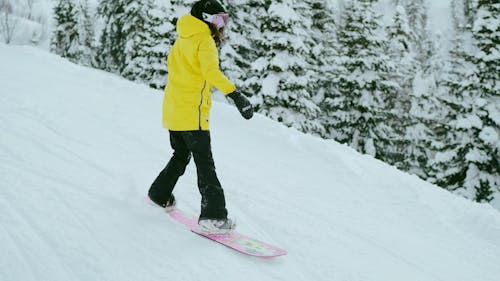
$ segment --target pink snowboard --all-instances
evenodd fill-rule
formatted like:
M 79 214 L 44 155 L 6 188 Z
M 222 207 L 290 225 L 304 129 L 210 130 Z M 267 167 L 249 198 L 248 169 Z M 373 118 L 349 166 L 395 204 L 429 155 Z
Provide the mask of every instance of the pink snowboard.
M 183 224 L 193 232 L 224 245 L 235 250 L 248 255 L 264 258 L 269 258 L 286 255 L 286 251 L 277 247 L 268 244 L 238 233 L 234 232 L 230 234 L 222 235 L 213 235 L 207 234 L 201 231 L 198 224 L 198 217 L 190 216 L 180 210 L 177 209 L 168 213 L 170 216 L 177 221 Z

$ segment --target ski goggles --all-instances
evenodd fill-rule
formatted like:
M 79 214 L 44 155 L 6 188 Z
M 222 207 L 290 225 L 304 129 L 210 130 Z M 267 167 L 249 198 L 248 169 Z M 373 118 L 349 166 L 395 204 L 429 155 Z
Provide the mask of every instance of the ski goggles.
M 210 15 L 212 14 L 203 13 L 203 17 L 204 21 L 209 22 L 213 24 L 219 29 L 224 27 L 228 24 L 229 20 L 229 14 L 225 13 L 221 13 Z

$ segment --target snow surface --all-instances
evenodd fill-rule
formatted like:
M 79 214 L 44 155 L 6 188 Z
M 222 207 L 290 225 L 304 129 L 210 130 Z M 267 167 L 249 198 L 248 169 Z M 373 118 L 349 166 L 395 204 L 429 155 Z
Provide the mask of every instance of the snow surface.
M 162 93 L 104 72 L 75 65 L 36 48 L 0 45 L 0 211 L 0 281 L 141 280 L 228 280 L 429 281 L 495 281 L 500 279 L 500 213 L 488 205 L 470 202 L 337 143 L 302 134 L 257 114 L 251 121 L 243 120 L 233 106 L 216 101 L 212 110 L 212 142 L 218 174 L 225 190 L 230 215 L 238 219 L 240 232 L 287 249 L 287 256 L 269 260 L 248 257 L 190 233 L 159 209 L 146 204 L 144 198 L 149 186 L 171 155 L 167 132 L 161 128 Z M 196 185 L 196 170 L 192 162 L 175 190 L 181 209 L 198 214 L 200 197 Z

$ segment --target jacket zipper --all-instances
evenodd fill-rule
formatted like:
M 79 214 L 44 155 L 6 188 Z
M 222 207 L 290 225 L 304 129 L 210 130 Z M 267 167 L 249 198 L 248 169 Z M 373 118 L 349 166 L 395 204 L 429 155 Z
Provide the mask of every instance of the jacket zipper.
M 201 123 L 201 108 L 203 101 L 203 93 L 206 86 L 206 81 L 204 81 L 204 84 L 200 93 L 201 99 L 200 97 L 200 102 L 198 107 L 199 119 L 199 128 L 200 132 L 202 130 Z

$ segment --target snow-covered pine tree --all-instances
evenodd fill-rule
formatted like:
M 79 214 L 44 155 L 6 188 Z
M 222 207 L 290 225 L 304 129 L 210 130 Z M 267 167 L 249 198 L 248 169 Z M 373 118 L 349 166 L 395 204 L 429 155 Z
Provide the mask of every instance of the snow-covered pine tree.
M 335 75 L 334 70 L 336 51 L 336 26 L 333 12 L 329 3 L 321 0 L 305 0 L 296 5 L 295 9 L 303 19 L 311 39 L 304 42 L 308 44 L 309 54 L 306 59 L 309 65 L 309 75 L 308 92 L 311 93 L 312 100 L 322 111 L 319 117 L 321 123 L 323 127 L 327 126 L 327 121 L 325 123 L 323 103 L 327 93 L 333 91 L 333 79 Z M 320 136 L 329 137 L 326 128 Z
M 388 80 L 388 73 L 392 72 L 386 52 L 387 48 L 386 43 L 387 39 L 380 22 L 381 18 L 375 11 L 373 7 L 373 1 L 352 1 L 345 9 L 341 25 L 338 29 L 339 48 L 336 66 L 338 70 L 335 82 L 336 87 L 326 101 L 329 105 L 330 130 L 336 139 L 349 144 L 360 152 L 370 154 L 387 161 L 391 156 L 387 153 L 397 134 L 388 124 L 397 119 L 397 84 Z
M 152 0 L 145 1 L 133 1 L 126 4 L 124 13 L 126 20 L 123 28 L 127 37 L 127 42 L 125 50 L 126 54 L 126 64 L 122 74 L 126 78 L 133 81 L 138 81 L 149 85 L 150 87 L 159 89 L 164 87 L 166 83 L 166 76 L 167 72 L 166 65 L 166 59 L 170 44 L 169 37 L 165 35 L 173 32 L 174 27 L 168 19 L 166 7 L 160 7 Z
M 79 56 L 79 39 L 77 13 L 75 4 L 73 0 L 59 0 L 54 8 L 55 22 L 55 28 L 51 42 L 51 51 L 72 61 L 77 61 Z
M 311 34 L 314 44 L 312 50 L 311 56 L 320 67 L 321 72 L 326 72 L 330 69 L 324 69 L 325 66 L 333 63 L 333 60 L 336 55 L 337 29 L 333 11 L 329 4 L 321 0 L 308 0 L 304 3 L 307 3 L 310 10 L 310 15 L 312 19 L 311 26 Z
M 124 23 L 123 30 L 126 36 L 125 55 L 126 53 L 125 64 L 122 74 L 122 76 L 132 81 L 136 81 L 145 82 L 147 77 L 144 75 L 145 68 L 149 67 L 147 59 L 149 56 L 146 49 L 151 45 L 151 36 L 154 31 L 149 29 L 148 22 L 149 16 L 148 11 L 154 8 L 152 0 L 147 0 L 145 1 L 132 1 L 125 3 L 123 16 L 124 18 Z
M 260 25 L 257 19 L 257 15 L 266 13 L 265 6 L 265 0 L 234 0 L 225 5 L 230 16 L 230 23 L 225 29 L 225 39 L 221 49 L 221 66 L 224 72 L 236 85 L 238 91 L 253 99 L 257 99 L 258 89 L 253 89 L 250 85 L 255 85 L 258 81 L 251 81 L 252 64 L 258 57 L 259 50 L 254 49 L 251 42 L 256 42 L 261 35 Z M 253 79 L 258 79 L 256 74 Z
M 474 150 L 475 144 L 474 136 L 482 125 L 477 114 L 477 107 L 474 101 L 477 96 L 476 85 L 478 81 L 475 74 L 476 66 L 467 60 L 471 53 L 467 48 L 464 32 L 456 30 L 449 58 L 446 62 L 441 78 L 438 82 L 440 91 L 438 96 L 444 107 L 445 116 L 438 122 L 434 131 L 436 136 L 431 147 L 436 153 L 430 164 L 428 173 L 431 181 L 449 190 L 455 191 L 464 187 L 467 176 L 469 170 L 476 170 L 474 160 L 467 156 L 470 152 Z M 468 197 L 472 199 L 473 193 L 470 189 L 468 192 L 460 192 L 463 194 L 468 193 Z
M 466 26 L 466 28 L 471 29 L 473 25 L 476 18 L 477 11 L 478 7 L 478 1 L 480 0 L 462 0 L 463 2 L 463 12 L 465 20 Z
M 146 70 L 146 75 L 150 79 L 148 84 L 152 87 L 157 89 L 161 89 L 165 87 L 167 80 L 167 76 L 168 72 L 167 67 L 167 57 L 174 42 L 177 37 L 176 26 L 177 17 L 172 11 L 175 7 L 168 1 L 161 4 L 165 4 L 163 5 L 157 3 L 158 7 L 150 12 L 151 16 L 149 21 L 150 29 L 155 30 L 152 34 L 152 43 L 149 47 L 149 61 L 152 67 L 148 70 Z
M 266 0 L 266 13 L 258 14 L 256 20 L 261 24 L 260 29 L 262 35 L 251 42 L 253 47 L 258 51 L 258 59 L 252 63 L 253 71 L 249 86 L 259 93 L 258 99 L 253 99 L 257 110 L 286 125 L 308 133 L 317 134 L 323 134 L 323 127 L 318 118 L 319 110 L 318 106 L 313 102 L 311 94 L 308 90 L 308 84 L 311 78 L 310 65 L 305 58 L 311 54 L 307 42 L 311 40 L 311 36 L 307 31 L 306 21 L 293 9 L 295 2 L 282 0 L 276 1 Z
M 471 31 L 476 17 L 478 2 L 478 0 L 451 0 L 451 6 L 452 18 L 455 30 L 459 30 L 463 31 L 466 30 Z
M 337 55 L 336 38 L 336 25 L 332 9 L 327 2 L 320 0 L 308 0 L 303 2 L 304 8 L 300 11 L 303 15 L 312 19 L 310 31 L 312 38 L 311 43 L 314 45 L 309 46 L 311 52 L 307 62 L 312 66 L 311 70 L 312 74 L 308 89 L 312 94 L 312 101 L 319 106 L 321 110 L 320 118 L 322 125 L 325 129 L 323 136 L 327 138 L 331 137 L 326 129 L 329 125 L 328 115 L 325 113 L 329 110 L 328 105 L 325 101 L 334 90 L 335 64 L 335 59 Z
M 402 6 L 396 6 L 396 10 L 392 24 L 387 27 L 387 33 L 389 41 L 387 52 L 396 71 L 389 74 L 392 81 L 398 82 L 404 95 L 400 96 L 403 98 L 402 103 L 401 110 L 405 112 L 409 111 L 408 100 L 409 95 L 412 91 L 414 78 L 417 71 L 419 69 L 412 42 L 413 33 L 408 23 L 406 12 Z
M 465 8 L 465 4 L 464 2 L 468 0 L 451 0 L 451 11 L 454 30 L 462 30 L 466 27 L 467 23 L 467 22 L 466 18 L 464 14 Z
M 167 9 L 172 7 L 166 3 L 162 6 L 157 5 L 154 0 L 141 1 L 121 0 L 114 1 L 100 0 L 97 13 L 104 19 L 104 27 L 100 39 L 99 53 L 97 57 L 99 68 L 119 74 L 130 80 L 142 82 L 154 88 L 163 88 L 166 82 L 166 58 L 173 36 L 174 25 L 171 21 L 172 13 L 168 13 Z
M 441 111 L 440 103 L 436 96 L 437 86 L 436 82 L 439 78 L 441 70 L 442 58 L 436 47 L 436 39 L 428 28 L 428 0 L 402 0 L 397 2 L 403 6 L 408 18 L 409 33 L 410 37 L 409 48 L 410 46 L 413 61 L 407 65 L 412 67 L 411 71 L 413 72 L 412 87 L 407 93 L 411 104 L 407 120 L 409 121 L 406 131 L 406 145 L 404 161 L 401 168 L 411 173 L 416 174 L 423 178 L 427 178 L 426 172 L 430 155 L 430 151 L 429 146 L 432 141 L 435 123 L 443 114 Z
M 126 64 L 126 53 L 125 51 L 128 38 L 123 26 L 126 24 L 125 11 L 125 6 L 133 0 L 100 0 L 98 6 L 98 15 L 102 18 L 104 26 L 99 41 L 98 54 L 96 60 L 99 68 L 114 73 L 121 74 L 125 68 Z
M 396 82 L 398 86 L 395 90 L 397 91 L 397 97 L 394 101 L 394 108 L 392 109 L 397 118 L 389 120 L 386 125 L 390 126 L 395 134 L 391 142 L 391 146 L 387 146 L 384 154 L 388 156 L 385 161 L 403 170 L 422 175 L 419 161 L 422 155 L 419 151 L 414 149 L 414 140 L 412 134 L 408 134 L 407 129 L 417 122 L 410 113 L 411 105 L 411 97 L 413 94 L 413 82 L 418 69 L 419 69 L 419 64 L 415 57 L 415 51 L 413 47 L 412 38 L 414 37 L 413 32 L 409 25 L 405 9 L 402 5 L 396 5 L 393 21 L 387 28 L 388 40 L 388 46 L 387 53 L 390 58 L 389 62 L 393 71 L 388 73 L 390 80 Z
M 77 8 L 79 12 L 78 15 L 79 37 L 79 42 L 80 56 L 77 63 L 84 65 L 89 66 L 96 66 L 96 60 L 95 62 L 96 54 L 95 27 L 94 26 L 95 19 L 94 14 L 90 9 L 88 0 L 81 0 Z
M 478 98 L 474 102 L 481 107 L 478 116 L 481 120 L 482 128 L 475 137 L 477 144 L 477 149 L 474 153 L 477 157 L 477 175 L 470 174 L 466 183 L 466 187 L 473 186 L 476 191 L 474 200 L 479 201 L 490 201 L 493 197 L 490 195 L 495 193 L 500 194 L 500 95 L 500 6 L 500 2 L 493 0 L 478 0 L 477 5 L 477 12 L 472 30 L 473 38 L 478 50 L 472 59 L 477 67 L 478 89 Z
M 498 87 L 499 74 L 498 38 L 492 35 L 499 32 L 498 12 L 499 6 L 491 1 L 479 1 L 476 19 L 472 28 L 467 26 L 456 30 L 454 45 L 450 53 L 450 58 L 441 81 L 444 91 L 439 95 L 448 109 L 448 114 L 444 121 L 442 130 L 444 138 L 442 142 L 441 149 L 436 155 L 433 166 L 435 170 L 434 181 L 444 187 L 479 202 L 487 202 L 500 195 L 498 188 L 500 184 L 499 156 L 499 135 L 500 117 Z
M 436 134 L 440 134 L 440 130 L 439 123 L 447 113 L 442 104 L 438 94 L 439 88 L 438 82 L 441 78 L 442 66 L 444 58 L 440 52 L 434 52 L 434 45 L 431 45 L 433 54 L 428 62 L 427 71 L 421 70 L 417 71 L 413 85 L 413 89 L 410 94 L 411 108 L 409 113 L 411 122 L 406 131 L 406 139 L 411 140 L 407 148 L 407 155 L 405 159 L 406 170 L 425 179 L 429 177 L 427 173 L 430 164 L 429 159 L 433 158 L 432 142 L 436 142 Z
M 420 63 L 424 70 L 428 70 L 428 66 L 430 58 L 433 54 L 431 49 L 432 47 L 432 42 L 430 36 L 430 32 L 428 29 L 428 4 L 427 0 L 405 0 L 404 5 L 408 18 L 409 25 L 413 30 L 412 34 L 413 36 L 413 44 L 415 47 L 417 55 L 417 59 Z

